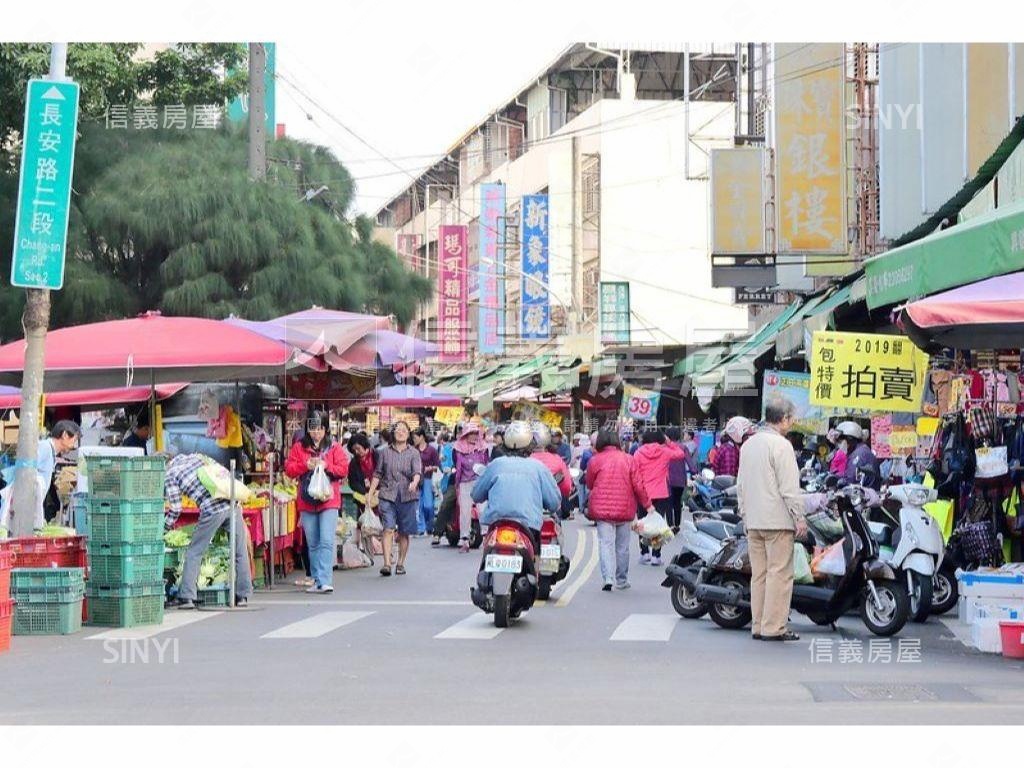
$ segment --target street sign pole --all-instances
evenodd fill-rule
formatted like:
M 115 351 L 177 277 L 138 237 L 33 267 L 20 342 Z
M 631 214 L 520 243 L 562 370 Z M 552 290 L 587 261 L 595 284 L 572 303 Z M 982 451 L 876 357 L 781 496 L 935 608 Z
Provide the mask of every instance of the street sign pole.
M 43 391 L 45 340 L 50 317 L 50 289 L 62 288 L 78 108 L 78 86 L 65 77 L 67 43 L 53 43 L 51 50 L 50 69 L 46 80 L 31 80 L 28 85 L 12 268 L 11 285 L 27 288 L 23 322 L 26 344 L 22 385 L 15 486 L 13 495 L 11 529 L 14 536 L 30 536 L 35 526 L 36 510 L 41 501 L 38 497 L 36 462 L 41 421 L 39 407 Z

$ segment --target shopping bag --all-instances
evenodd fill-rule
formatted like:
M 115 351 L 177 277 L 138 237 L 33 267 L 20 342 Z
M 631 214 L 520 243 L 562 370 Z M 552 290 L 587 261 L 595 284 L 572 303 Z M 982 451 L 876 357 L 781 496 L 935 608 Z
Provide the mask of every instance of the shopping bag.
M 663 516 L 659 512 L 648 513 L 644 518 L 638 520 L 637 531 L 642 538 L 649 541 L 658 537 L 663 537 L 667 531 L 671 536 L 671 530 Z
M 975 450 L 976 462 L 975 478 L 988 479 L 1000 477 L 1008 474 L 1007 446 L 987 447 L 983 446 Z
M 383 531 L 382 522 L 372 510 L 368 509 L 359 517 L 359 526 L 364 537 L 369 537 L 380 536 Z
M 221 465 L 211 461 L 198 470 L 197 475 L 200 482 L 214 499 L 230 499 L 232 478 L 229 470 Z M 236 479 L 234 483 L 234 497 L 237 502 L 244 503 L 250 499 L 252 492 L 244 483 Z
M 373 564 L 373 562 L 369 555 L 362 551 L 353 539 L 348 539 L 342 544 L 341 551 L 340 561 L 342 569 L 350 569 L 367 567 Z
M 799 543 L 794 543 L 794 583 L 809 584 L 814 581 L 809 558 L 805 547 Z
M 846 565 L 843 550 L 843 541 L 839 541 L 824 549 L 811 560 L 811 570 L 814 577 L 831 575 L 840 576 L 845 575 Z
M 309 479 L 307 491 L 308 496 L 316 501 L 323 502 L 328 501 L 333 495 L 333 489 L 330 481 L 322 464 L 318 464 L 312 473 Z

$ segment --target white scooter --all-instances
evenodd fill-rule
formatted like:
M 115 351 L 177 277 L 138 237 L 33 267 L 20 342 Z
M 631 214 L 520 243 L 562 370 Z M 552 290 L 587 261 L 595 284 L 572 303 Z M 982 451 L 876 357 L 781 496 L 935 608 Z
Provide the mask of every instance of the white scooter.
M 881 559 L 901 571 L 905 576 L 911 603 L 911 618 L 916 622 L 924 622 L 932 612 L 943 612 L 949 609 L 950 590 L 955 590 L 955 576 L 952 585 L 942 568 L 945 552 L 943 537 L 937 523 L 923 506 L 938 499 L 936 490 L 917 484 L 903 484 L 889 487 L 888 496 L 901 503 L 898 526 L 875 522 L 868 524 L 880 548 Z M 952 599 L 954 605 L 957 597 L 954 591 Z

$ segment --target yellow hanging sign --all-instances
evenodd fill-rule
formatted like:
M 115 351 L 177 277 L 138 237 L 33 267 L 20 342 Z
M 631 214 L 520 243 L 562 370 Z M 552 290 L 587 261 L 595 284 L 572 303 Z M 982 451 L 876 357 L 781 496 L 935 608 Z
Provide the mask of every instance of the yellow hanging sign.
M 434 420 L 441 423 L 450 428 L 454 428 L 457 424 L 465 418 L 465 413 L 463 407 L 438 407 L 435 412 Z
M 871 411 L 920 413 L 929 357 L 904 336 L 820 331 L 813 334 L 812 341 L 810 399 L 811 404 L 838 408 L 853 408 Z

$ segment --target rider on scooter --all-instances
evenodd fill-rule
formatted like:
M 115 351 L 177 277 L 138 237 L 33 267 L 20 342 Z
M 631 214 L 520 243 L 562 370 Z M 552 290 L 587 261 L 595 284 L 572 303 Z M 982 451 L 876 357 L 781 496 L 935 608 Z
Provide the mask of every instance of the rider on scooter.
M 532 432 L 534 443 L 533 451 L 530 457 L 545 466 L 556 480 L 563 500 L 568 499 L 572 490 L 572 481 L 570 471 L 564 460 L 556 453 L 549 450 L 552 440 L 551 430 L 541 422 L 534 422 L 530 427 Z
M 473 487 L 472 498 L 478 504 L 488 502 L 480 524 L 488 526 L 500 520 L 519 522 L 530 530 L 536 552 L 540 553 L 540 536 L 544 508 L 556 514 L 561 507 L 562 497 L 551 473 L 537 461 L 531 460 L 531 449 L 534 443 L 534 431 L 526 421 L 514 421 L 505 429 L 503 443 L 507 451 L 505 455 L 490 462 Z

